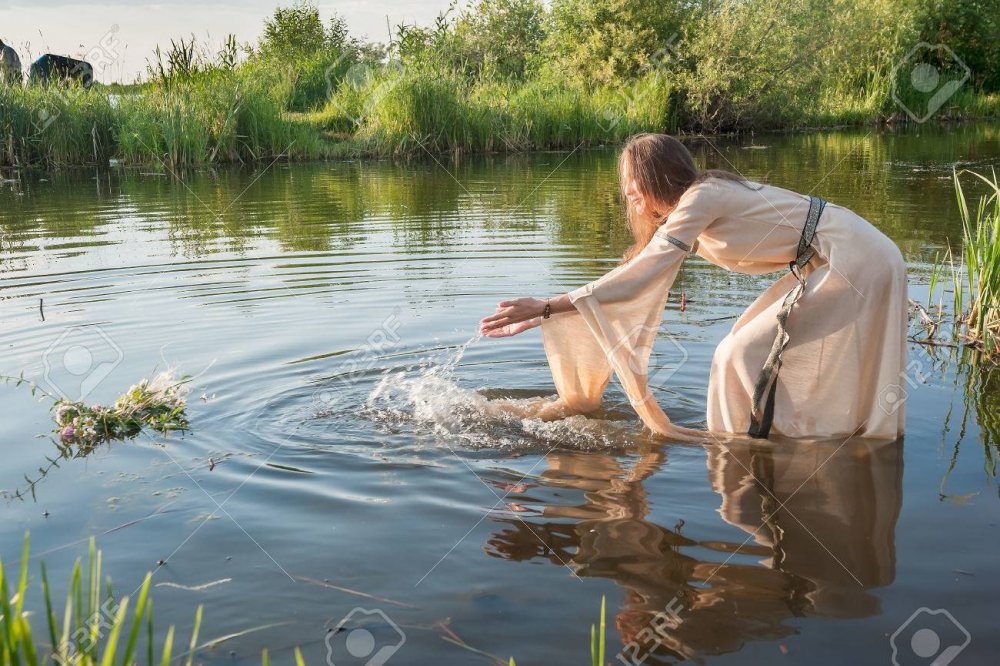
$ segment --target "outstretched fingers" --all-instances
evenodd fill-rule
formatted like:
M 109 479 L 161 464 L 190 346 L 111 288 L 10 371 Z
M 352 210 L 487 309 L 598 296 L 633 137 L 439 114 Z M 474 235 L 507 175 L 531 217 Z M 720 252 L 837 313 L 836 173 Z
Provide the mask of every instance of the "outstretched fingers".
M 480 321 L 484 324 L 493 323 L 502 320 L 510 320 L 510 313 L 506 311 L 501 311 L 491 315 L 487 316 Z

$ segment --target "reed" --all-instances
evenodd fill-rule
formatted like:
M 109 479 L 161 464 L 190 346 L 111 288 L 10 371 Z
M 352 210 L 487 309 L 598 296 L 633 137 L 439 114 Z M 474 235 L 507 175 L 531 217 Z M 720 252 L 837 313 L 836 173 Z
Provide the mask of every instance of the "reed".
M 32 628 L 29 613 L 23 609 L 28 593 L 29 536 L 25 534 L 20 567 L 14 595 L 9 594 L 6 570 L 0 560 L 0 663 L 15 665 L 35 666 L 48 663 L 50 655 L 54 662 L 79 666 L 110 666 L 140 663 L 144 654 L 146 663 L 167 665 L 171 662 L 174 628 L 170 626 L 158 660 L 154 660 L 153 631 L 153 605 L 149 595 L 151 574 L 147 574 L 135 597 L 134 608 L 129 618 L 130 597 L 114 598 L 110 591 L 110 578 L 102 592 L 102 555 L 91 538 L 88 559 L 85 569 L 79 559 L 74 565 L 60 623 L 56 616 L 45 566 L 41 564 L 41 583 L 47 632 L 41 635 Z M 201 618 L 201 607 L 197 611 L 191 641 L 192 645 L 196 644 Z M 190 666 L 195 655 L 191 652 L 186 663 Z M 140 651 L 141 641 L 145 641 L 145 651 Z
M 154 644 L 153 602 L 149 595 L 152 573 L 147 573 L 132 604 L 130 596 L 114 598 L 110 578 L 106 578 L 102 588 L 102 552 L 96 548 L 94 539 L 90 539 L 88 559 L 85 566 L 78 558 L 73 568 L 60 622 L 57 614 L 44 562 L 40 567 L 41 589 L 46 629 L 43 634 L 32 627 L 32 614 L 23 607 L 30 591 L 28 569 L 31 537 L 25 533 L 18 579 L 12 596 L 8 587 L 8 578 L 4 563 L 0 559 L 0 664 L 15 666 L 37 666 L 52 663 L 76 666 L 133 666 L 141 663 L 164 666 L 177 662 L 192 666 L 198 651 L 219 643 L 221 638 L 199 645 L 198 639 L 202 618 L 202 607 L 198 605 L 187 651 L 173 656 L 175 629 L 169 626 L 158 654 Z M 296 666 L 305 666 L 301 651 L 295 647 L 294 657 Z M 262 654 L 262 662 L 265 666 L 270 662 L 266 649 Z
M 606 648 L 606 597 L 602 596 L 599 625 L 592 624 L 590 634 L 590 644 L 591 666 L 604 666 L 605 662 Z M 514 658 L 510 657 L 508 662 L 508 666 L 516 666 Z
M 933 301 L 936 287 L 949 281 L 952 289 L 952 313 L 956 324 L 955 335 L 967 346 L 982 353 L 982 357 L 996 362 L 1000 361 L 1000 183 L 995 172 L 989 177 L 970 171 L 962 171 L 953 173 L 953 178 L 963 236 L 961 249 L 953 252 L 950 247 L 936 263 L 931 273 L 930 300 Z M 986 185 L 988 191 L 971 207 L 960 177 L 968 173 Z M 939 306 L 939 318 L 944 309 Z
M 270 160 L 281 157 L 292 159 L 315 159 L 325 155 L 322 136 L 286 111 L 294 81 L 277 68 L 245 66 L 233 70 L 213 69 L 187 77 L 151 82 L 116 94 L 100 86 L 87 91 L 72 87 L 0 86 L 0 138 L 0 166 L 57 166 L 75 164 L 105 164 L 113 158 L 125 163 L 162 164 L 172 168 L 214 163 Z
M 980 346 L 989 356 L 994 357 L 1000 348 L 1000 275 L 1000 184 L 994 171 L 991 178 L 970 171 L 990 188 L 991 193 L 981 196 L 975 209 L 970 209 L 957 172 L 954 177 L 957 198 L 963 226 L 963 249 L 962 257 L 969 295 L 969 307 L 963 316 L 967 337 Z
M 606 620 L 606 598 L 602 596 L 599 631 L 594 625 L 591 625 L 591 658 L 592 666 L 602 666 L 605 664 Z
M 91 163 L 105 161 L 114 153 L 113 128 L 113 110 L 107 96 L 95 95 L 76 86 L 57 87 L 9 86 L 0 85 L 0 166 L 9 165 L 45 164 L 54 166 Z
M 417 67 L 404 70 L 385 68 L 373 71 L 360 82 L 344 83 L 336 90 L 323 109 L 311 116 L 311 121 L 331 132 L 352 134 L 371 155 L 403 155 L 424 153 L 491 152 L 570 149 L 580 146 L 619 143 L 633 133 L 653 129 L 676 131 L 677 125 L 669 85 L 663 77 L 650 76 L 624 86 L 586 89 L 582 84 L 543 78 L 524 82 L 469 80 L 458 72 Z

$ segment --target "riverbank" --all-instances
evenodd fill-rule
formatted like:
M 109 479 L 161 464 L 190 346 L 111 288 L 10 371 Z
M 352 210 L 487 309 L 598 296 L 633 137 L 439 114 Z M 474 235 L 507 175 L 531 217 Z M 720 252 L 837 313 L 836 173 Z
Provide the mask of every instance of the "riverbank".
M 284 82 L 239 74 L 204 78 L 169 88 L 149 85 L 121 94 L 102 88 L 89 90 L 26 88 L 0 88 L 1 167 L 52 167 L 117 163 L 178 168 L 213 164 L 373 157 L 561 150 L 619 144 L 636 132 L 701 133 L 709 128 L 681 127 L 664 83 L 647 81 L 648 95 L 631 106 L 612 89 L 589 91 L 568 86 L 538 86 L 491 95 L 427 75 L 404 76 L 387 84 L 378 99 L 356 100 L 357 112 L 336 99 L 319 111 L 295 112 L 285 110 L 275 92 Z M 799 118 L 760 122 L 724 133 L 768 131 L 806 131 L 855 125 L 889 129 L 914 124 L 901 113 L 850 107 Z M 956 96 L 950 106 L 930 122 L 937 124 L 1000 117 L 1000 96 L 971 93 Z
M 851 0 L 826 8 L 807 2 L 727 1 L 679 9 L 675 3 L 654 2 L 639 8 L 601 0 L 559 0 L 548 6 L 532 0 L 470 3 L 444 11 L 433 26 L 396 25 L 387 45 L 352 38 L 342 17 L 324 24 L 315 4 L 302 3 L 275 10 L 257 44 L 238 44 L 233 34 L 220 46 L 181 39 L 163 52 L 158 47 L 141 82 L 92 88 L 0 86 L 0 167 L 99 165 L 110 161 L 175 168 L 211 164 L 335 158 L 521 152 L 618 144 L 637 131 L 710 134 L 949 122 L 1000 117 L 1000 50 L 988 47 L 997 28 L 995 17 L 974 15 L 971 24 L 959 0 L 930 9 L 908 0 L 867 3 Z

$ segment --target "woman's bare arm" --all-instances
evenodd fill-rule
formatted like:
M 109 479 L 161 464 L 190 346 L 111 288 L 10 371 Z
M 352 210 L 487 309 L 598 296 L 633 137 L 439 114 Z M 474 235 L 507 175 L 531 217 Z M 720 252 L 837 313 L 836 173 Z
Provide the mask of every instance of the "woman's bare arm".
M 567 293 L 545 300 L 528 297 L 502 301 L 498 304 L 496 312 L 492 315 L 486 317 L 481 320 L 480 332 L 487 337 L 508 337 L 540 325 L 548 303 L 550 314 L 573 311 L 574 307 Z

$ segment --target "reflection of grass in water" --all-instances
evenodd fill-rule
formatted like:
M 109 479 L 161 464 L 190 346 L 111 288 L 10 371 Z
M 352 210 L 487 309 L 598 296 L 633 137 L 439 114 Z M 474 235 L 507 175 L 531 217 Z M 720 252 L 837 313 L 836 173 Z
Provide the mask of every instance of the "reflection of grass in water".
M 955 376 L 954 391 L 961 391 L 962 414 L 957 427 L 958 437 L 953 447 L 948 466 L 939 486 L 939 497 L 955 503 L 963 503 L 969 500 L 973 495 L 952 495 L 946 491 L 947 481 L 957 465 L 960 447 L 967 429 L 970 416 L 974 418 L 980 429 L 980 440 L 984 456 L 984 470 L 989 479 L 996 479 L 1000 460 L 1000 396 L 1000 367 L 976 362 L 971 356 L 975 351 L 963 350 L 948 355 L 947 362 L 959 366 Z M 951 425 L 951 411 L 945 416 L 944 433 L 954 429 Z
M 28 591 L 29 536 L 25 535 L 19 576 L 15 595 L 9 595 L 6 572 L 0 560 L 0 663 L 31 666 L 48 663 L 48 651 L 55 663 L 67 663 L 76 666 L 113 666 L 145 662 L 152 666 L 155 662 L 166 666 L 172 661 L 174 626 L 168 628 L 159 659 L 154 659 L 153 603 L 149 596 L 152 573 L 147 573 L 139 589 L 131 619 L 127 616 L 131 600 L 129 596 L 114 598 L 110 578 L 106 579 L 103 595 L 101 580 L 102 555 L 91 538 L 86 571 L 78 558 L 72 572 L 61 624 L 55 613 L 45 565 L 41 564 L 41 577 L 47 635 L 40 635 L 33 630 L 23 604 Z M 176 657 L 177 662 L 186 656 L 186 665 L 191 666 L 199 650 L 213 648 L 222 642 L 274 625 L 268 625 L 225 636 L 199 644 L 198 639 L 203 607 L 198 606 L 188 650 Z M 295 648 L 296 666 L 305 666 L 300 650 Z M 266 649 L 262 655 L 263 665 L 270 663 Z M 145 628 L 145 641 L 139 640 Z M 143 641 L 145 650 L 139 648 Z

